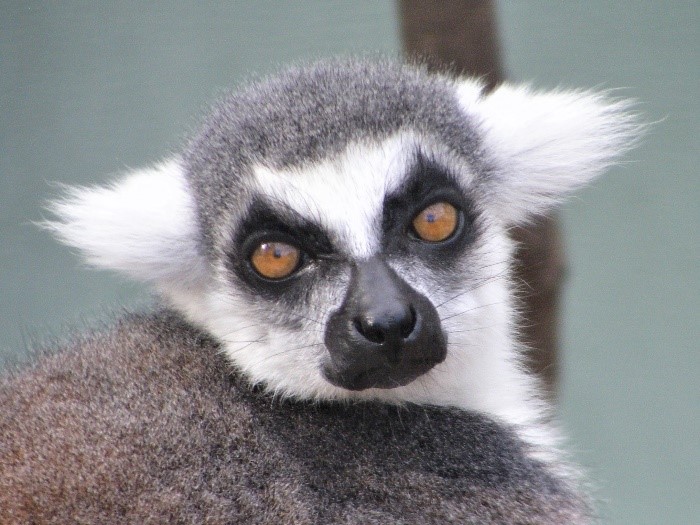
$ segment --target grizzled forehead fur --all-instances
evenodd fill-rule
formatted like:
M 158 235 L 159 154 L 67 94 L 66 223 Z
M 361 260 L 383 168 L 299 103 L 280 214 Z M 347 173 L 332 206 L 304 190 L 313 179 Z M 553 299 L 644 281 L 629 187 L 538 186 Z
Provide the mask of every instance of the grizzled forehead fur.
M 227 97 L 217 106 L 185 153 L 184 162 L 188 180 L 196 196 L 202 239 L 207 252 L 213 249 L 213 231 L 218 219 L 230 209 L 240 209 L 246 194 L 242 193 L 251 165 L 258 164 L 277 169 L 300 166 L 339 154 L 350 143 L 369 140 L 380 140 L 400 130 L 409 130 L 433 136 L 458 154 L 472 161 L 477 147 L 477 136 L 459 105 L 453 84 L 447 77 L 431 74 L 422 68 L 385 61 L 371 62 L 347 60 L 324 62 L 292 69 Z

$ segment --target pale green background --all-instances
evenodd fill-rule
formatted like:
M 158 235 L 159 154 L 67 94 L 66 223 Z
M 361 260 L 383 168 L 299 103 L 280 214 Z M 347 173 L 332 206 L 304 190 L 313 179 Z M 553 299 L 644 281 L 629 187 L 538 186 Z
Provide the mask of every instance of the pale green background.
M 577 455 L 598 487 L 599 508 L 606 522 L 617 524 L 698 524 L 700 512 L 699 333 L 700 262 L 698 156 L 700 129 L 699 2 L 588 1 L 572 2 L 500 2 L 499 17 L 508 76 L 540 86 L 625 87 L 619 94 L 640 99 L 639 111 L 655 123 L 641 147 L 629 156 L 629 161 L 571 201 L 562 214 L 570 265 L 563 323 L 562 417 Z M 28 344 L 64 333 L 64 328 L 100 317 L 117 306 L 147 300 L 140 287 L 99 272 L 78 267 L 75 257 L 30 223 L 41 218 L 40 204 L 60 191 L 50 183 L 87 183 L 103 181 L 123 169 L 155 161 L 178 147 L 218 92 L 255 74 L 271 72 L 289 61 L 357 51 L 399 52 L 396 11 L 391 1 L 320 1 L 258 2 L 0 2 L 0 348 L 5 355 L 21 355 Z

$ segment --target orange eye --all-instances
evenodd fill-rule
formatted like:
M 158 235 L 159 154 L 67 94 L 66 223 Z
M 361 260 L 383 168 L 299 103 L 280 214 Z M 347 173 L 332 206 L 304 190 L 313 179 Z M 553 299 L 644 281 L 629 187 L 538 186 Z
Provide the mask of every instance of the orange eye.
M 421 240 L 432 242 L 438 242 L 443 241 L 450 237 L 455 231 L 458 225 L 459 218 L 457 209 L 449 203 L 443 202 L 439 202 L 429 206 L 416 215 L 412 223 L 415 232 Z
M 291 245 L 281 242 L 267 242 L 259 245 L 251 256 L 250 261 L 254 269 L 262 276 L 269 279 L 281 279 L 290 275 L 297 269 L 301 256 L 299 249 Z

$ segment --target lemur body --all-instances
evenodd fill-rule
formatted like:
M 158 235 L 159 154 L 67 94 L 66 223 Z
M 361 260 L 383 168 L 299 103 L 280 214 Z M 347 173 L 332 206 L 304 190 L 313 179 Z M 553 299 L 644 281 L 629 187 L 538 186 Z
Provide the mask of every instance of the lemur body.
M 556 434 L 534 382 L 520 367 L 509 266 L 512 249 L 507 227 L 545 209 L 600 172 L 631 144 L 636 128 L 624 105 L 587 93 L 535 93 L 506 85 L 486 96 L 477 82 L 451 79 L 389 62 L 331 61 L 291 70 L 224 99 L 182 154 L 154 168 L 135 172 L 109 188 L 77 189 L 53 208 L 59 219 L 48 225 L 64 241 L 83 250 L 88 261 L 151 283 L 161 294 L 169 309 L 121 319 L 113 329 L 87 337 L 3 381 L 1 395 L 0 431 L 8 439 L 0 454 L 0 516 L 5 520 L 105 522 L 124 520 L 229 523 L 586 523 L 591 516 L 570 468 L 558 450 Z

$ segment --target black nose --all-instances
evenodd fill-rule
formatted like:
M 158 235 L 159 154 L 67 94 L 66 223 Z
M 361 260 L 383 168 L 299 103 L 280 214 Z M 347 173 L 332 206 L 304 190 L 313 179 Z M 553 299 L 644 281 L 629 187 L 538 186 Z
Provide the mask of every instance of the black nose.
M 325 340 L 329 355 L 322 368 L 324 375 L 331 383 L 353 390 L 361 390 L 367 388 L 391 388 L 407 384 L 446 358 L 446 342 L 436 310 L 427 298 L 415 290 L 381 259 L 374 258 L 354 266 L 345 301 L 330 318 L 326 328 Z
M 352 320 L 356 330 L 369 341 L 380 345 L 386 343 L 399 343 L 410 337 L 416 326 L 416 312 L 413 305 L 390 302 L 391 303 L 377 305 L 377 307 L 364 312 Z
M 353 328 L 366 340 L 363 344 L 384 355 L 392 365 L 401 360 L 405 342 L 415 330 L 417 318 L 416 311 L 411 301 L 413 295 L 408 292 L 403 282 L 387 264 L 376 259 L 357 266 L 355 273 L 355 283 L 350 306 L 351 310 L 355 314 L 352 318 Z

